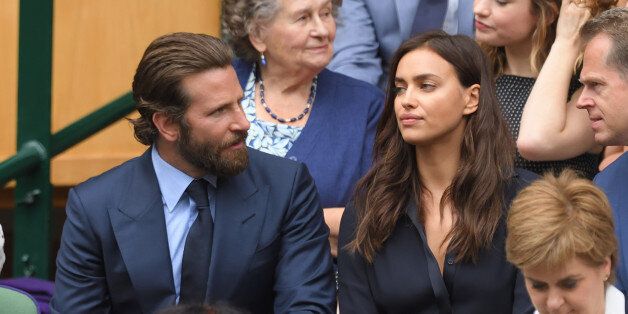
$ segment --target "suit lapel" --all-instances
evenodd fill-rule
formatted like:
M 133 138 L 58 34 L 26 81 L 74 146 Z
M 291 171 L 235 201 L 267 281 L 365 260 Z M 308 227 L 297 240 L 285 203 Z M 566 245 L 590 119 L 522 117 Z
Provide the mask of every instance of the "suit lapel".
M 234 177 L 220 180 L 218 184 L 214 230 L 214 236 L 208 288 L 208 300 L 228 299 L 232 296 L 241 276 L 245 273 L 257 246 L 258 238 L 265 215 L 268 192 L 268 186 L 256 186 L 248 169 L 243 173 Z
M 414 20 L 420 0 L 418 1 L 398 0 L 394 1 L 397 12 L 399 27 L 401 38 L 401 43 L 407 39 L 411 36 L 411 31 L 414 21 Z
M 125 265 L 143 311 L 151 312 L 161 305 L 174 304 L 175 300 L 175 291 L 162 200 L 149 149 L 135 162 L 131 177 L 125 190 L 127 197 L 121 201 L 118 208 L 110 208 L 109 213 L 113 230 Z

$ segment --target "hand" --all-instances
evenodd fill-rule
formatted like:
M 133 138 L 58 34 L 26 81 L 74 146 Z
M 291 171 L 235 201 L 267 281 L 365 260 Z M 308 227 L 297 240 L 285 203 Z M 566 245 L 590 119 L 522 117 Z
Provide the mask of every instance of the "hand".
M 325 222 L 329 228 L 330 232 L 329 239 L 331 250 L 331 254 L 333 257 L 337 257 L 338 247 L 338 239 L 340 223 L 344 209 L 344 207 L 337 207 L 333 208 L 323 208 Z
M 562 3 L 557 23 L 556 40 L 568 40 L 574 43 L 579 42 L 579 32 L 581 28 L 591 16 L 591 13 L 589 9 L 586 5 L 586 0 L 564 0 Z

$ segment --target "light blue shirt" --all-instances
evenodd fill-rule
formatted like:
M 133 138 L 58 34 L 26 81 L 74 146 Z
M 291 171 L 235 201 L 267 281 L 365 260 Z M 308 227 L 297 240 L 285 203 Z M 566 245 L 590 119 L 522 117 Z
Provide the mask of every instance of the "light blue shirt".
M 189 230 L 198 215 L 195 209 L 195 203 L 185 192 L 185 191 L 194 178 L 179 170 L 162 159 L 157 151 L 156 146 L 152 146 L 151 155 L 153 165 L 161 192 L 165 218 L 167 235 L 177 302 L 178 303 L 180 294 L 181 274 L 181 270 L 185 241 Z M 208 195 L 212 218 L 215 217 L 215 200 L 209 188 Z M 215 187 L 217 183 L 217 179 L 215 175 L 207 175 L 202 177 Z
M 473 0 L 448 0 L 447 11 L 444 20 L 442 29 L 449 34 L 461 34 L 469 36 L 473 38 L 474 36 L 474 25 Z

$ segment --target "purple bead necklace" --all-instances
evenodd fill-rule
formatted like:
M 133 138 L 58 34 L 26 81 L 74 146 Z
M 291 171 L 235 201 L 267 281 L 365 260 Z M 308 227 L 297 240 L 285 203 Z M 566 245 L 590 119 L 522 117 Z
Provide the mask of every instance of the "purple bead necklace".
M 294 117 L 287 119 L 280 117 L 272 111 L 266 102 L 265 97 L 265 90 L 264 83 L 260 75 L 259 79 L 260 85 L 260 99 L 261 103 L 265 110 L 272 118 L 281 123 L 290 123 L 298 121 L 304 118 L 309 112 L 314 100 L 316 95 L 317 85 L 317 75 L 313 80 L 310 92 L 305 109 L 298 115 Z

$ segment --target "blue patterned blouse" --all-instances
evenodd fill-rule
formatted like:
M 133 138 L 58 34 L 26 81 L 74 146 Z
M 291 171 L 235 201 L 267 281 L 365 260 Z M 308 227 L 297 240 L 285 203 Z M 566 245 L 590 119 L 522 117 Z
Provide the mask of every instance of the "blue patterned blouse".
M 301 133 L 304 127 L 298 127 L 282 124 L 276 124 L 258 119 L 256 115 L 255 94 L 255 75 L 253 70 L 250 74 L 244 90 L 244 97 L 241 103 L 247 119 L 251 124 L 246 141 L 247 146 L 263 152 L 282 157 L 286 157 L 285 156 Z

